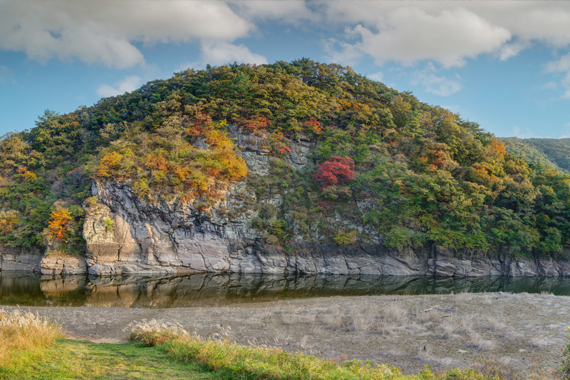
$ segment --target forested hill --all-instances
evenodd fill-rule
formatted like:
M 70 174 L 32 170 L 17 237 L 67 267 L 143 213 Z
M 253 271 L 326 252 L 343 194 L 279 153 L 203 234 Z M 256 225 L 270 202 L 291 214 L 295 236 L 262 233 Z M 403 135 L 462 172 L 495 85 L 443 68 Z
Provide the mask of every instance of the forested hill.
M 504 141 L 508 151 L 526 159 L 530 162 L 536 163 L 541 162 L 548 164 L 570 175 L 570 138 L 555 139 L 541 138 L 533 138 L 523 139 L 512 137 L 510 138 L 500 138 Z
M 336 64 L 324 65 L 305 59 L 259 66 L 233 65 L 179 72 L 170 79 L 150 82 L 129 94 L 102 99 L 96 104 L 62 116 L 47 111 L 29 131 L 5 134 L 0 142 L 0 242 L 7 250 L 32 249 L 43 251 L 47 245 L 67 254 L 80 254 L 85 246 L 81 235 L 86 206 L 95 201 L 90 194 L 91 181 L 115 181 L 131 188 L 146 202 L 186 203 L 203 213 L 205 219 L 230 186 L 244 180 L 260 198 L 282 193 L 283 205 L 257 209 L 253 203 L 250 211 L 258 214 L 252 223 L 267 243 L 286 248 L 296 241 L 344 244 L 370 243 L 375 232 L 388 247 L 430 244 L 477 250 L 499 249 L 515 255 L 561 255 L 570 240 L 570 176 L 549 166 L 508 152 L 503 143 L 478 125 L 440 107 L 424 104 L 409 92 L 399 92 Z M 229 128 L 241 128 L 242 133 L 265 137 L 263 151 L 270 155 L 271 171 L 265 177 L 250 172 L 229 132 Z M 289 158 L 293 140 L 316 142 L 308 169 L 292 169 Z M 340 229 L 329 222 L 341 218 L 366 227 Z M 556 164 L 565 169 L 566 164 L 556 158 Z

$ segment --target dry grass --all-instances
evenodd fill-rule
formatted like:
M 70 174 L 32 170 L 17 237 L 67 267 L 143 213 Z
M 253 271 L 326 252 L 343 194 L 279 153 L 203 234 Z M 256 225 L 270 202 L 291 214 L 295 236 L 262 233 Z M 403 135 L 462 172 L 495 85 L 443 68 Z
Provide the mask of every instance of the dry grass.
M 469 335 L 473 334 L 473 328 L 471 320 L 467 318 L 461 318 L 451 317 L 443 320 L 439 327 L 443 332 L 442 338 L 447 339 L 452 338 L 459 334 L 462 335 Z
M 532 338 L 529 342 L 529 346 L 536 349 L 541 349 L 547 346 L 552 343 L 551 340 L 547 339 L 543 337 L 534 337 L 536 338 Z
M 189 331 L 196 329 L 204 337 L 218 331 L 220 325 L 236 327 L 232 332 L 232 340 L 245 345 L 256 338 L 266 344 L 278 347 L 289 352 L 295 352 L 304 338 L 309 346 L 322 358 L 336 359 L 344 354 L 351 359 L 379 361 L 401 366 L 406 373 L 418 373 L 426 363 L 435 371 L 443 371 L 449 368 L 471 366 L 478 358 L 510 357 L 509 365 L 523 373 L 531 371 L 530 367 L 536 359 L 537 366 L 545 371 L 552 371 L 560 366 L 560 352 L 570 310 L 570 297 L 556 297 L 549 295 L 523 295 L 503 293 L 474 294 L 470 302 L 464 302 L 465 295 L 338 297 L 328 297 L 311 300 L 292 300 L 227 307 L 167 309 L 160 312 L 160 320 L 181 323 Z M 131 321 L 156 317 L 156 311 L 132 309 L 76 310 L 68 312 L 68 308 L 44 309 L 38 311 L 65 322 L 74 335 L 84 337 L 101 335 L 114 342 L 125 334 L 120 331 Z M 418 348 L 421 342 L 427 342 L 427 353 Z
M 472 293 L 463 292 L 457 294 L 454 300 L 455 300 L 456 305 L 464 305 L 472 301 L 474 297 Z
M 507 327 L 507 325 L 502 322 L 501 322 L 495 318 L 491 317 L 488 317 L 487 320 L 487 328 L 494 331 L 501 331 L 506 329 Z
M 418 316 L 418 320 L 423 323 L 440 323 L 442 319 L 441 314 L 436 310 L 432 309 L 424 313 L 420 313 Z
M 489 378 L 498 378 L 506 380 L 521 380 L 521 375 L 508 364 L 510 363 L 505 363 L 504 361 L 495 359 L 491 360 L 482 358 L 476 362 L 474 367 L 479 371 L 485 376 Z
M 12 354 L 18 351 L 35 349 L 36 348 L 44 348 L 54 343 L 55 339 L 63 336 L 63 331 L 62 327 L 51 322 L 47 319 L 29 312 L 24 312 L 19 309 L 8 311 L 0 309 L 0 365 L 6 362 Z
M 405 376 L 399 368 L 384 364 L 363 363 L 356 360 L 349 360 L 348 356 L 341 354 L 339 360 L 326 360 L 306 355 L 301 352 L 287 352 L 280 348 L 252 343 L 248 346 L 240 345 L 231 341 L 227 330 L 221 330 L 221 333 L 206 339 L 196 333 L 190 334 L 178 325 L 146 320 L 130 324 L 131 338 L 149 346 L 157 346 L 179 362 L 196 363 L 216 373 L 216 378 L 226 380 L 238 378 L 245 380 L 269 379 L 324 380 L 358 379 L 363 380 L 383 379 L 388 380 L 449 380 L 453 379 L 472 380 L 481 380 L 485 378 L 476 371 L 466 369 L 462 370 L 455 369 L 436 374 L 427 369 L 416 375 Z M 420 342 L 418 349 L 418 358 L 429 358 L 427 342 Z M 306 334 L 300 343 L 300 349 L 308 342 Z M 396 317 L 401 318 L 402 313 L 396 312 Z
M 475 348 L 480 351 L 490 351 L 494 349 L 495 349 L 495 344 L 493 341 L 484 339 L 480 334 L 476 333 L 472 333 L 470 336 L 470 341 L 469 339 L 468 345 Z
M 397 305 L 392 305 L 385 309 L 384 317 L 387 321 L 401 324 L 405 322 L 407 320 L 408 312 L 403 308 Z

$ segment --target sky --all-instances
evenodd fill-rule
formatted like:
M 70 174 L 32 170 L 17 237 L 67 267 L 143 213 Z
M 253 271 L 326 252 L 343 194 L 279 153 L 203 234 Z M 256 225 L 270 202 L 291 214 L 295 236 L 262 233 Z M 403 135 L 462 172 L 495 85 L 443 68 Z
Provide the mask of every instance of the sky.
M 445 107 L 500 137 L 570 137 L 570 1 L 494 1 L 278 1 L 102 0 L 96 1 L 22 0 L 0 0 L 0 134 L 33 128 L 36 118 L 48 109 L 61 113 L 71 112 L 83 105 L 90 106 L 102 98 L 132 91 L 148 81 L 169 78 L 173 73 L 189 68 L 200 69 L 209 64 L 215 66 L 234 62 L 256 64 L 290 61 L 305 57 L 321 62 L 349 65 L 357 72 L 400 91 L 411 91 L 420 101 Z

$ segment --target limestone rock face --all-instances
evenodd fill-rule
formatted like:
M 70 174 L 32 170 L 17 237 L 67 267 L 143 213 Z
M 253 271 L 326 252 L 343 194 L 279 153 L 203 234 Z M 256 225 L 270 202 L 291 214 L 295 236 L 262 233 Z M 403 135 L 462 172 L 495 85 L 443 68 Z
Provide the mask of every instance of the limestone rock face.
M 42 275 L 78 275 L 86 273 L 86 262 L 84 258 L 80 257 L 62 256 L 64 257 L 52 256 L 48 256 L 43 258 L 40 264 L 40 271 Z
M 39 270 L 42 257 L 39 252 L 27 251 L 17 251 L 0 246 L 0 270 L 5 271 L 19 271 L 38 272 Z

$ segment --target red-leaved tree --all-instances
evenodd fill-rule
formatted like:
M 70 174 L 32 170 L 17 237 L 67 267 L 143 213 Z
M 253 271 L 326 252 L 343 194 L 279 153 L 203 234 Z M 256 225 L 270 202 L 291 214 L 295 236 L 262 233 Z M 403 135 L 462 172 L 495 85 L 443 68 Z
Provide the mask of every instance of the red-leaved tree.
M 317 166 L 317 171 L 312 176 L 313 179 L 322 183 L 321 189 L 338 184 L 345 184 L 355 179 L 354 166 L 354 161 L 349 157 L 336 156 L 332 155 L 329 160 Z

